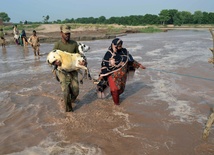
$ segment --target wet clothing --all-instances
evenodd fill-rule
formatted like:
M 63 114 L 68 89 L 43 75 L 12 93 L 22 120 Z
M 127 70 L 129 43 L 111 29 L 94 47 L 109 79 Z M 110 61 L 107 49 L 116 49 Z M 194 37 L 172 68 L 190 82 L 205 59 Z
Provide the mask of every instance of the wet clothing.
M 5 40 L 3 31 L 0 31 L 0 44 L 3 46 L 1 47 L 5 46 Z
M 28 43 L 30 43 L 34 51 L 34 55 L 36 55 L 36 52 L 39 56 L 39 48 L 40 44 L 39 41 L 39 37 L 35 35 L 34 35 L 30 36 L 30 38 L 28 39 Z
M 16 26 L 15 28 L 14 26 L 13 30 L 14 38 L 17 39 L 19 38 L 19 31 Z
M 74 71 L 68 73 L 62 72 L 58 70 L 56 73 L 61 85 L 61 90 L 62 88 L 63 95 L 66 111 L 67 112 L 73 111 L 72 106 L 72 104 L 76 99 L 79 94 L 79 87 L 78 76 L 78 72 Z
M 68 72 L 56 70 L 56 74 L 60 82 L 62 91 L 63 91 L 64 100 L 66 111 L 67 112 L 73 111 L 72 104 L 72 102 L 74 102 L 79 94 L 79 89 L 78 72 L 76 71 Z M 56 49 L 64 51 L 71 53 L 79 53 L 78 49 L 78 45 L 76 41 L 70 40 L 68 44 L 67 42 L 66 44 L 61 41 L 59 41 L 54 45 L 54 49 Z
M 114 103 L 118 105 L 119 103 L 119 95 L 123 93 L 124 92 L 127 79 L 127 75 L 129 71 L 135 71 L 135 68 L 139 68 L 140 64 L 132 58 L 132 57 L 129 53 L 126 48 L 123 48 L 114 53 L 113 50 L 109 49 L 104 56 L 104 57 L 101 64 L 101 69 L 100 76 L 104 78 L 99 82 L 97 86 L 98 94 L 100 94 L 108 87 L 110 87 L 111 94 L 113 99 Z M 100 95 L 103 97 L 105 97 L 105 95 Z M 112 64 L 112 59 L 114 59 L 113 63 Z
M 56 44 L 55 42 L 54 49 L 57 49 L 71 53 L 79 53 L 78 46 L 77 42 L 73 40 L 70 40 L 68 44 L 67 42 L 66 44 L 61 41 L 58 41 Z
M 13 30 L 14 38 L 16 44 L 19 45 L 20 44 L 19 41 L 19 31 L 16 26 L 15 28 L 14 26 Z
M 0 31 L 0 38 L 4 38 L 4 35 L 3 31 Z
M 25 46 L 28 42 L 27 37 L 25 31 L 26 30 L 22 30 L 22 31 L 19 38 L 19 42 L 21 46 Z
M 39 37 L 37 36 L 32 35 L 31 37 L 30 35 L 30 39 L 29 37 L 28 41 L 32 46 L 40 46 L 39 41 Z

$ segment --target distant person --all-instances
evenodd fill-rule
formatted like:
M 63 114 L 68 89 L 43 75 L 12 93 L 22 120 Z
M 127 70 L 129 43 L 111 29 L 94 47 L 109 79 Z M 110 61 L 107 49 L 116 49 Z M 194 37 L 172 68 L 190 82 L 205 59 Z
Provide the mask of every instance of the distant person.
M 56 72 L 57 78 L 59 81 L 61 85 L 61 88 L 63 92 L 64 97 L 65 111 L 67 112 L 71 112 L 73 111 L 72 104 L 76 99 L 79 94 L 79 89 L 78 72 L 76 71 L 67 72 L 58 70 L 56 68 Z M 56 42 L 53 49 L 64 51 L 71 53 L 79 53 L 78 46 L 77 42 L 73 40 L 70 39 L 71 29 L 70 31 L 70 26 L 66 25 L 62 25 L 60 26 L 61 40 L 57 42 Z M 61 65 L 56 62 L 55 65 Z M 82 63 L 81 65 L 83 65 Z
M 113 100 L 115 105 L 119 105 L 119 95 L 123 93 L 124 92 L 127 78 L 127 75 L 129 71 L 135 71 L 135 68 L 147 69 L 145 67 L 133 59 L 133 58 L 129 53 L 126 48 L 122 48 L 123 42 L 120 38 L 115 38 L 112 42 L 110 46 L 104 56 L 101 65 L 101 71 L 98 79 L 99 83 L 97 85 L 98 97 L 100 98 L 104 98 L 105 96 L 105 92 L 104 94 L 105 89 L 109 87 L 112 97 Z
M 19 38 L 21 40 L 19 41 L 21 46 L 27 46 L 28 45 L 28 41 L 25 30 L 22 30 L 22 31 Z
M 35 30 L 33 30 L 33 36 L 32 34 L 28 40 L 28 43 L 32 46 L 34 53 L 35 56 L 39 55 L 38 56 L 40 55 L 40 51 L 39 46 L 40 48 L 39 37 L 38 38 L 37 34 Z
M 15 26 L 14 24 L 13 29 L 14 41 L 17 45 L 21 44 L 19 42 L 19 31 L 16 24 Z
M 5 43 L 6 45 L 5 41 L 3 29 L 1 27 L 0 32 L 0 43 L 3 49 L 4 47 L 5 49 Z

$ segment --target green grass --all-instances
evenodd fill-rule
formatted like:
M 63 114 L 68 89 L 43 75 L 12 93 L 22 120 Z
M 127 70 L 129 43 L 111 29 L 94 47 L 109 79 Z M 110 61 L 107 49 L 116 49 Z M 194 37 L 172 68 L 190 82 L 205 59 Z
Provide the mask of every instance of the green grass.
M 147 28 L 143 28 L 139 30 L 141 33 L 151 33 L 160 32 L 164 32 L 162 30 L 157 28 L 151 27 L 145 27 Z
M 28 25 L 17 25 L 17 28 L 20 30 L 24 30 L 22 29 L 27 30 L 31 30 L 35 29 L 41 25 L 39 24 L 30 24 Z M 5 26 L 3 27 L 4 31 L 8 31 L 13 30 L 13 25 L 8 25 L 10 26 Z

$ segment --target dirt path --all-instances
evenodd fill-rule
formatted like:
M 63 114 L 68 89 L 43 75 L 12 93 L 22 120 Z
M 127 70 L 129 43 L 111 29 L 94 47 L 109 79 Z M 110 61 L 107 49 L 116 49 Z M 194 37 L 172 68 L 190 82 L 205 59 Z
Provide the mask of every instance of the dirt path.
M 40 25 L 37 29 L 37 32 L 44 33 L 55 32 L 59 32 L 60 28 L 60 24 L 44 24 Z
M 115 38 L 116 36 L 116 34 L 109 34 L 108 30 L 104 27 L 105 28 L 96 28 L 95 26 L 83 27 L 81 27 L 81 26 L 70 30 L 72 31 L 71 38 L 77 41 L 88 40 L 106 39 Z M 61 38 L 60 33 L 60 25 L 62 24 L 43 24 L 38 27 L 34 29 L 37 31 L 37 35 L 39 36 L 40 40 L 40 42 L 45 42 L 49 43 L 54 42 L 60 39 Z M 8 45 L 9 44 L 14 44 L 13 36 L 12 31 L 11 32 L 7 32 L 7 34 L 5 37 Z M 26 31 L 27 38 L 28 36 L 29 38 L 32 34 L 33 29 L 29 29 L 24 31 Z

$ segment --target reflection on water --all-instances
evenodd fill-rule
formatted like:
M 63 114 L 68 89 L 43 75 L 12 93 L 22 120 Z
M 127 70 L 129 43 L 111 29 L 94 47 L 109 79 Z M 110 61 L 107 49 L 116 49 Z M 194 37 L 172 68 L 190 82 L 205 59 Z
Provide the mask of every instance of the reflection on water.
M 209 108 L 214 105 L 213 90 L 213 81 L 192 78 L 187 76 L 181 76 L 186 74 L 210 79 L 214 79 L 214 67 L 206 62 L 211 55 L 208 48 L 212 47 L 212 39 L 208 31 L 170 31 L 166 33 L 144 34 L 131 34 L 120 37 L 124 42 L 124 46 L 128 49 L 135 59 L 140 62 L 148 68 L 147 70 L 137 70 L 133 79 L 128 81 L 125 92 L 121 95 L 121 106 L 114 106 L 110 95 L 105 99 L 98 99 L 96 95 L 96 87 L 90 80 L 85 79 L 83 85 L 80 85 L 80 94 L 74 106 L 75 113 L 65 113 L 62 100 L 62 93 L 59 84 L 51 73 L 52 68 L 46 64 L 46 57 L 49 51 L 53 49 L 53 44 L 42 44 L 40 49 L 42 56 L 34 56 L 32 48 L 13 45 L 9 45 L 4 49 L 0 49 L 0 87 L 1 85 L 0 96 L 1 105 L 0 112 L 0 154 L 26 155 L 33 154 L 85 154 L 89 155 L 100 154 L 191 154 L 214 154 L 214 148 L 213 132 L 212 130 L 206 143 L 201 138 L 202 132 L 209 113 Z M 93 41 L 84 41 L 84 43 L 90 46 L 91 50 L 86 54 L 91 74 L 95 78 L 97 78 L 99 71 L 102 58 L 107 49 L 110 44 L 111 40 L 97 40 Z M 168 74 L 171 72 L 179 74 Z

